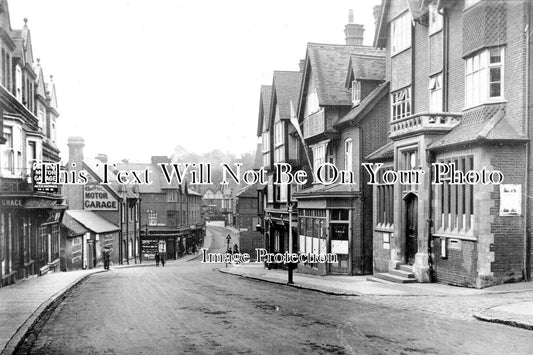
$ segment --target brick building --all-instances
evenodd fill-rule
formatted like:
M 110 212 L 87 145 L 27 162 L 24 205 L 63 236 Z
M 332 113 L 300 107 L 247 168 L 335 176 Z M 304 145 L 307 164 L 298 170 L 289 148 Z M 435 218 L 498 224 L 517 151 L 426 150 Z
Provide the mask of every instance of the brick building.
M 387 142 L 385 127 L 386 123 L 388 83 L 384 82 L 385 74 L 384 50 L 362 45 L 364 30 L 362 25 L 354 24 L 350 12 L 350 20 L 346 28 L 346 45 L 308 43 L 298 109 L 298 117 L 303 129 L 303 135 L 312 160 L 313 185 L 295 194 L 298 204 L 299 249 L 301 253 L 311 252 L 316 254 L 337 253 L 338 263 L 323 264 L 323 263 L 300 265 L 298 271 L 320 274 L 367 274 L 372 272 L 372 267 L 371 190 L 363 184 L 364 174 L 361 170 L 361 163 L 364 156 Z M 317 170 L 327 162 L 336 169 L 348 172 L 347 181 L 332 180 L 335 173 L 330 169 Z M 305 160 L 301 153 L 301 160 Z
M 170 164 L 170 159 L 165 156 L 152 156 L 150 164 L 134 163 L 126 163 L 117 165 L 122 170 L 149 170 L 152 183 L 137 185 L 141 201 L 140 218 L 142 259 L 149 259 L 153 258 L 160 242 L 164 240 L 167 259 L 175 259 L 191 249 L 193 244 L 199 245 L 203 244 L 203 238 L 205 234 L 205 227 L 200 210 L 201 204 L 201 195 L 187 186 L 187 184 L 180 185 L 174 180 L 172 184 L 167 183 L 159 164 Z
M 381 173 L 380 184 L 374 188 L 374 269 L 381 277 L 401 280 L 412 275 L 420 282 L 433 281 L 481 288 L 495 284 L 529 278 L 531 266 L 530 211 L 531 181 L 530 127 L 528 118 L 531 114 L 531 1 L 491 1 L 487 0 L 445 1 L 398 1 L 384 0 L 380 10 L 374 46 L 386 48 L 386 78 L 390 83 L 390 144 L 385 145 L 368 157 L 369 162 L 385 164 L 379 170 L 419 170 L 425 172 L 419 184 L 385 184 Z M 432 168 L 433 163 L 453 164 L 458 172 L 500 170 L 505 177 L 501 184 L 452 184 L 452 173 L 444 174 L 444 183 L 434 184 L 438 172 Z
M 258 205 L 259 201 L 258 196 L 258 185 L 250 185 L 241 189 L 237 195 L 235 200 L 236 212 L 236 226 L 239 231 L 239 236 L 240 252 L 249 254 L 255 259 L 255 248 L 264 248 L 265 244 L 262 232 L 257 230 L 257 226 L 261 224 L 258 215 Z
M 140 261 L 140 200 L 137 186 L 119 184 L 112 177 L 115 173 L 111 164 L 107 174 L 109 183 L 102 183 L 106 179 L 105 175 L 104 164 L 108 163 L 106 155 L 100 155 L 94 159 L 84 157 L 83 149 L 85 145 L 84 139 L 80 137 L 68 137 L 69 157 L 65 171 L 78 173 L 85 170 L 88 182 L 84 184 L 69 184 L 63 185 L 63 191 L 66 197 L 69 210 L 67 219 L 63 224 L 62 244 L 65 249 L 65 255 L 73 255 L 73 249 L 78 249 L 79 241 L 71 239 L 81 237 L 79 226 L 73 227 L 76 223 L 85 228 L 82 247 L 84 251 L 82 266 L 91 268 L 103 263 L 103 249 L 109 247 L 112 251 L 110 260 L 114 263 L 123 264 L 136 263 Z M 65 259 L 65 268 L 68 269 L 69 261 Z M 71 264 L 77 264 L 71 260 Z
M 297 147 L 299 138 L 290 133 L 294 133 L 294 128 L 290 122 L 290 117 L 295 115 L 293 106 L 297 104 L 302 72 L 284 71 L 274 71 L 272 84 L 269 89 L 270 94 L 268 116 L 259 117 L 265 121 L 260 125 L 267 126 L 263 135 L 263 154 L 264 160 L 263 167 L 267 172 L 268 184 L 262 190 L 262 196 L 265 232 L 265 248 L 270 252 L 280 252 L 289 251 L 289 224 L 292 224 L 293 250 L 297 251 L 297 225 L 295 200 L 292 198 L 296 185 L 290 185 L 285 182 L 278 184 L 273 183 L 276 174 L 274 164 L 281 163 L 289 163 L 294 170 L 299 168 L 297 161 Z M 289 215 L 289 203 L 295 212 Z
M 1 135 L 0 140 L 0 287 L 31 275 L 41 275 L 51 271 L 59 271 L 60 224 L 65 206 L 58 186 L 36 187 L 33 182 L 33 164 L 41 162 L 59 163 L 59 151 L 56 144 L 56 122 L 58 118 L 56 91 L 53 80 L 45 81 L 39 59 L 34 60 L 30 31 L 26 18 L 22 29 L 12 29 L 7 0 L 0 0 L 0 131 Z

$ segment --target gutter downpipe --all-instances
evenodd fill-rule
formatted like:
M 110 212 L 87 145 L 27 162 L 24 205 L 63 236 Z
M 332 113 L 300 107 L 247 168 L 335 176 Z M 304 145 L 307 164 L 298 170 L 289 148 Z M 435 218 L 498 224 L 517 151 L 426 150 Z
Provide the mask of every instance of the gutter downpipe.
M 531 20 L 531 3 L 526 0 L 527 12 L 527 23 L 524 30 L 525 34 L 525 50 L 526 54 L 525 67 L 525 98 L 524 102 L 525 130 L 526 136 L 528 140 L 526 143 L 526 164 L 524 188 L 525 192 L 525 200 L 524 204 L 525 208 L 524 229 L 524 259 L 523 257 L 524 264 L 523 275 L 524 281 L 530 281 L 531 277 L 530 262 L 530 232 L 528 223 L 531 217 L 531 213 L 529 205 L 529 184 L 529 170 L 531 166 L 530 157 L 530 151 L 531 145 L 530 141 L 531 137 L 529 130 L 529 107 L 530 85 L 530 51 L 531 47 L 530 43 L 530 39 L 533 32 L 530 28 Z

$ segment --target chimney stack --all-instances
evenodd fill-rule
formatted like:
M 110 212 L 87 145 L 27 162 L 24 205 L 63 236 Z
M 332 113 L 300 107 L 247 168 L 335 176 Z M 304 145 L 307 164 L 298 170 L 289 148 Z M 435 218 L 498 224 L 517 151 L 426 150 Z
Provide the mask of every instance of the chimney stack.
M 68 139 L 69 155 L 69 163 L 76 163 L 76 164 L 79 168 L 84 159 L 83 154 L 84 142 L 84 138 L 82 137 L 69 137 Z
M 349 23 L 345 27 L 345 31 L 346 45 L 363 45 L 364 33 L 364 25 L 358 24 L 353 23 L 354 20 L 353 9 L 349 9 Z
M 97 160 L 105 164 L 106 163 L 108 162 L 108 158 L 106 154 L 99 153 L 95 158 Z
M 301 59 L 299 62 L 299 66 L 300 72 L 303 72 L 305 67 L 305 59 Z

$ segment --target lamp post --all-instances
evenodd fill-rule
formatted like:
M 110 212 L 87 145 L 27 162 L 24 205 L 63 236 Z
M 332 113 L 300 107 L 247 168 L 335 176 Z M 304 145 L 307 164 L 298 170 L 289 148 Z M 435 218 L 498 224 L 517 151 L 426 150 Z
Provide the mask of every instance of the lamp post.
M 294 284 L 293 279 L 293 265 L 292 260 L 293 246 L 292 225 L 292 219 L 293 203 L 289 202 L 288 205 L 289 228 L 289 249 L 288 247 L 289 256 L 291 260 L 288 264 L 288 280 L 287 284 Z

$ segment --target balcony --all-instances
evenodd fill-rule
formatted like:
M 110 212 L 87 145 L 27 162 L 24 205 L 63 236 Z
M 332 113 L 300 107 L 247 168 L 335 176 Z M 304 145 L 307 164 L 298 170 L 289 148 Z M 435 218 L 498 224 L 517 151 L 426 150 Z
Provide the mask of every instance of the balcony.
M 412 135 L 424 133 L 429 133 L 436 134 L 441 133 L 443 134 L 448 132 L 453 128 L 460 123 L 462 114 L 458 113 L 419 113 L 391 122 L 390 138 L 396 138 L 408 135 Z
M 306 117 L 303 122 L 303 134 L 305 139 L 310 138 L 319 134 L 323 133 L 325 130 L 325 123 L 324 110 L 323 108 L 318 111 Z

